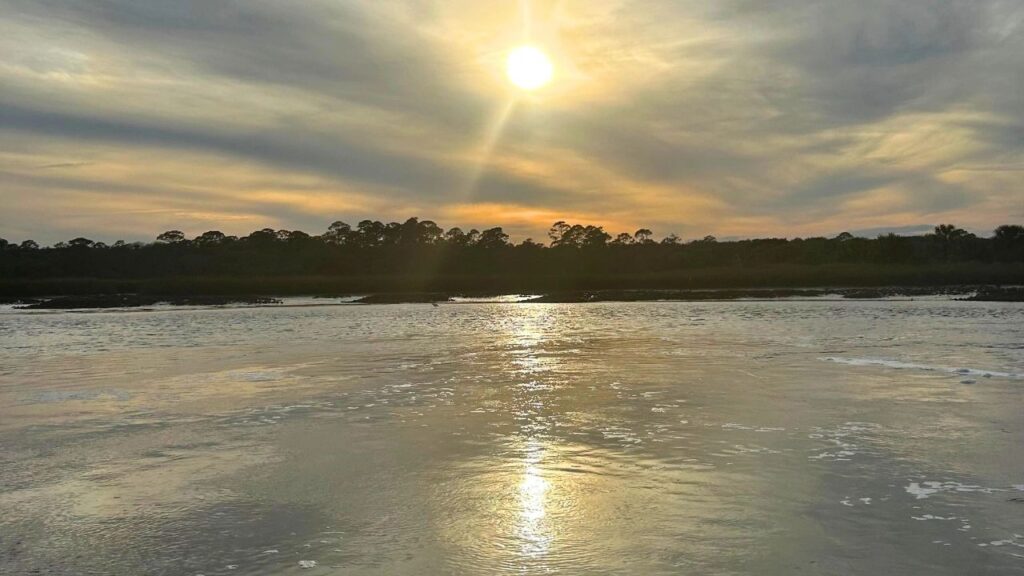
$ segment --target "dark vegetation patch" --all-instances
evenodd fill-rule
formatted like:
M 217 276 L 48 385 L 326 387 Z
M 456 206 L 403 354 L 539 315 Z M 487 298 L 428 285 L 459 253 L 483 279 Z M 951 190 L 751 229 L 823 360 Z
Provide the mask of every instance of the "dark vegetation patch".
M 430 303 L 445 302 L 450 300 L 451 296 L 445 293 L 383 293 L 365 296 L 354 301 L 355 303 L 364 304 L 387 304 L 410 303 Z
M 962 299 L 966 301 L 1005 302 L 1024 302 L 1024 287 L 983 287 L 977 290 L 976 294 Z
M 35 304 L 41 302 L 41 300 L 36 298 L 16 297 L 10 297 L 0 296 L 0 305 L 28 305 Z
M 643 291 L 766 290 L 763 297 L 780 297 L 790 290 L 845 289 L 848 298 L 874 298 L 894 294 L 913 296 L 910 287 L 932 295 L 941 287 L 984 286 L 1018 286 L 1024 284 L 1024 225 L 1006 225 L 996 228 L 990 237 L 980 237 L 951 225 L 938 225 L 932 233 L 919 236 L 885 235 L 868 239 L 846 233 L 830 238 L 769 238 L 720 241 L 711 236 L 686 242 L 671 234 L 657 241 L 648 228 L 613 236 L 597 226 L 554 223 L 546 245 L 527 239 L 515 245 L 500 227 L 480 230 L 443 229 L 433 222 L 411 218 L 402 223 L 365 220 L 353 226 L 337 221 L 319 236 L 297 231 L 263 229 L 240 238 L 212 230 L 189 240 L 181 231 L 165 231 L 152 243 L 103 243 L 80 237 L 45 248 L 30 240 L 14 243 L 0 239 L 0 296 L 10 301 L 54 295 L 76 296 L 113 295 L 129 303 L 154 298 L 209 296 L 374 294 L 368 301 L 435 299 L 437 294 L 546 294 L 550 301 L 592 299 L 595 291 L 620 299 L 663 299 Z M 733 296 L 686 293 L 684 299 L 719 299 Z
M 282 303 L 280 299 L 260 296 L 180 296 L 176 297 L 150 296 L 135 294 L 111 294 L 109 295 L 63 296 L 34 302 L 20 307 L 24 309 L 90 309 L 142 307 L 160 304 L 203 306 L 212 306 L 234 304 L 265 305 Z

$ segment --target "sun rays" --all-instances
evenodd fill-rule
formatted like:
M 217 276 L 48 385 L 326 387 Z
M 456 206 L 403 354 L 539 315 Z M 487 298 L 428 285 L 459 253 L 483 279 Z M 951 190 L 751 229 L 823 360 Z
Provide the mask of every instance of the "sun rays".
M 514 89 L 506 96 L 485 125 L 478 144 L 469 156 L 471 165 L 457 198 L 463 202 L 470 200 L 481 180 L 509 122 L 513 116 L 517 105 L 525 98 L 531 98 L 534 93 L 548 86 L 554 81 L 556 73 L 555 62 L 545 49 L 534 41 L 535 26 L 530 0 L 521 0 L 520 5 L 521 18 L 518 45 L 514 44 L 504 53 L 504 76 Z M 496 65 L 498 61 L 488 60 Z

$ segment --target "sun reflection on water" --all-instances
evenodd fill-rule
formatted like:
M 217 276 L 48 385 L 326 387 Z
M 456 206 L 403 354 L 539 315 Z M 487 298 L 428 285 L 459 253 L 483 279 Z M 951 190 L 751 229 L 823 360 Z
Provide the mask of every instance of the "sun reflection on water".
M 495 383 L 479 390 L 482 399 L 505 407 L 501 412 L 479 412 L 497 416 L 487 427 L 495 429 L 495 450 L 465 462 L 474 472 L 473 481 L 455 489 L 470 510 L 448 528 L 456 541 L 475 550 L 473 566 L 491 566 L 495 573 L 547 573 L 556 571 L 587 554 L 585 545 L 579 545 L 578 526 L 581 519 L 584 486 L 592 486 L 598 477 L 579 472 L 579 454 L 588 450 L 566 439 L 558 430 L 569 418 L 564 409 L 571 406 L 572 389 L 565 387 L 566 347 L 556 339 L 564 319 L 558 306 L 506 306 L 493 324 L 495 340 L 488 348 L 486 363 L 494 374 Z
M 519 415 L 518 437 L 525 441 L 520 451 L 522 471 L 519 479 L 514 533 L 519 543 L 520 559 L 526 561 L 537 561 L 547 557 L 554 538 L 552 522 L 548 512 L 548 504 L 553 480 L 546 475 L 543 466 L 545 456 L 549 451 L 544 438 L 546 426 L 542 425 L 550 406 L 546 396 L 553 387 L 541 375 L 553 369 L 557 360 L 544 356 L 545 328 L 550 319 L 547 307 L 519 306 L 508 326 L 508 347 L 515 356 L 511 363 L 525 380 L 519 383 L 514 393 Z
M 552 485 L 545 475 L 542 465 L 547 450 L 544 438 L 545 426 L 539 425 L 548 406 L 544 395 L 551 390 L 544 380 L 544 373 L 548 367 L 543 356 L 544 329 L 549 320 L 546 307 L 516 306 L 507 309 L 498 326 L 501 336 L 497 350 L 504 359 L 505 369 L 513 378 L 514 386 L 505 387 L 515 424 L 507 438 L 514 458 L 508 462 L 510 474 L 503 476 L 504 492 L 511 497 L 507 502 L 504 526 L 499 529 L 509 537 L 514 557 L 506 559 L 521 569 L 543 561 L 548 554 L 553 540 L 547 503 Z
M 547 522 L 547 512 L 546 501 L 550 485 L 539 465 L 545 452 L 544 444 L 532 438 L 525 449 L 524 468 L 519 486 L 518 515 L 516 533 L 521 543 L 521 552 L 524 557 L 534 559 L 542 557 L 547 554 L 553 535 Z

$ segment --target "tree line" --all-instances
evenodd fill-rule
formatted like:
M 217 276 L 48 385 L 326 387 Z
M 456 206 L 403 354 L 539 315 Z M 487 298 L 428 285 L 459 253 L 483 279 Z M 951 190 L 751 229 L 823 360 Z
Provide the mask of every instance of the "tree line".
M 483 230 L 443 229 L 433 221 L 410 218 L 402 222 L 361 221 L 354 227 L 342 221 L 333 222 L 322 234 L 313 235 L 300 231 L 261 229 L 241 238 L 212 230 L 191 238 L 176 229 L 161 233 L 150 243 L 118 241 L 110 245 L 81 237 L 43 247 L 31 240 L 15 243 L 0 239 L 0 276 L 4 279 L 58 278 L 144 278 L 214 276 L 390 276 L 589 277 L 626 277 L 639 275 L 678 274 L 713 268 L 745 269 L 778 266 L 858 265 L 874 268 L 896 265 L 910 266 L 973 263 L 999 265 L 1024 262 L 1024 225 L 1002 225 L 989 237 L 980 237 L 950 224 L 937 225 L 932 232 L 918 236 L 882 235 L 870 239 L 843 233 L 831 238 L 770 238 L 721 241 L 711 236 L 685 242 L 673 233 L 657 240 L 650 228 L 612 235 L 599 226 L 558 222 L 549 229 L 546 244 L 529 238 L 514 244 L 500 226 Z

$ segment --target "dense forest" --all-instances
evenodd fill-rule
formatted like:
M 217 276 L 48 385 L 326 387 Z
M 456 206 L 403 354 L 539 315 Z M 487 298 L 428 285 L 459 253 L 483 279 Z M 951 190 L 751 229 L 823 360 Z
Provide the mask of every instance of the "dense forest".
M 285 293 L 363 290 L 506 290 L 568 288 L 700 288 L 704 287 L 993 283 L 1021 283 L 1024 279 L 1024 225 L 1000 225 L 989 238 L 979 237 L 952 225 L 941 225 L 923 236 L 884 235 L 871 239 L 844 233 L 832 238 L 775 238 L 723 241 L 711 237 L 685 242 L 673 234 L 657 241 L 648 228 L 612 236 L 601 227 L 557 222 L 550 229 L 547 245 L 527 239 L 515 245 L 500 227 L 483 230 L 443 229 L 431 221 L 411 218 L 401 223 L 364 220 L 354 227 L 339 221 L 317 236 L 298 231 L 262 229 L 240 238 L 212 230 L 190 239 L 176 229 L 162 233 L 151 243 L 116 243 L 109 245 L 80 237 L 45 248 L 30 240 L 15 243 L 0 239 L 0 292 L 12 295 L 43 291 L 79 292 L 144 289 L 161 290 L 239 291 L 257 281 L 262 291 Z

